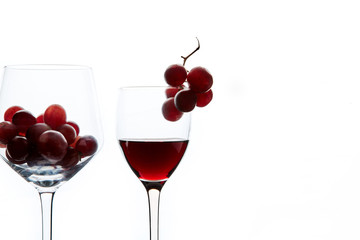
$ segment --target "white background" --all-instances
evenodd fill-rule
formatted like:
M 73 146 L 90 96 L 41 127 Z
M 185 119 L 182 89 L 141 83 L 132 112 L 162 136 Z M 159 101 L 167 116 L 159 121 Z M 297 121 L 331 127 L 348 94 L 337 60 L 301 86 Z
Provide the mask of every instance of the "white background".
M 55 193 L 53 240 L 98 239 L 116 239 L 139 240 L 148 239 L 148 210 L 145 190 L 127 165 L 117 145 L 115 131 L 116 88 L 131 85 L 164 85 L 163 73 L 168 65 L 182 62 L 181 55 L 186 55 L 196 47 L 196 36 L 200 39 L 202 49 L 187 61 L 188 68 L 200 65 L 209 69 L 214 78 L 214 100 L 207 108 L 194 110 L 190 147 L 179 167 L 163 189 L 160 207 L 160 240 L 200 239 L 279 240 L 360 239 L 360 5 L 358 1 L 338 0 L 267 1 L 263 0 L 243 1 L 146 0 L 132 1 L 110 0 L 10 0 L 0 0 L 0 66 L 31 63 L 59 63 L 89 65 L 93 68 L 102 113 L 105 141 L 102 151 L 80 172 Z M 16 239 L 41 240 L 40 203 L 35 189 L 9 168 L 4 162 L 0 162 L 0 239 Z

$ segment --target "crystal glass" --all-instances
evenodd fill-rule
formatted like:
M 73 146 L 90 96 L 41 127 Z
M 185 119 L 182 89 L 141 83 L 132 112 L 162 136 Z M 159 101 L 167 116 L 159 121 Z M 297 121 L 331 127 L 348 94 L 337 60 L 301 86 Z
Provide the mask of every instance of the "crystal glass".
M 2 85 L 0 93 L 0 117 L 4 116 L 0 125 L 0 155 L 7 164 L 22 177 L 36 188 L 40 196 L 42 211 L 42 240 L 52 240 L 52 204 L 55 191 L 71 178 L 87 164 L 99 150 L 103 142 L 102 132 L 93 77 L 91 68 L 83 66 L 63 65 L 16 65 L 5 67 Z
M 148 195 L 150 215 L 150 240 L 158 240 L 158 232 L 159 200 L 161 189 L 177 167 L 184 154 L 188 144 L 190 128 L 190 113 L 185 113 L 178 121 L 169 121 L 164 118 L 162 111 L 162 107 L 166 99 L 166 91 L 170 88 L 166 87 L 128 87 L 119 89 L 118 95 L 117 116 L 117 136 L 120 146 L 129 165 L 135 174 L 144 185 Z

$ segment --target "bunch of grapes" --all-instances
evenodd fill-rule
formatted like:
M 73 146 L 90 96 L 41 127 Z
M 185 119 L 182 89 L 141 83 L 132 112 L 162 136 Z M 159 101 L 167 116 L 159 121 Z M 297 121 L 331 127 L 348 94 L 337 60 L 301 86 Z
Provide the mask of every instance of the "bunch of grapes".
M 67 168 L 74 166 L 84 157 L 91 156 L 96 152 L 98 147 L 97 141 L 92 135 L 79 136 L 80 127 L 74 122 L 65 120 L 67 119 L 65 110 L 61 105 L 53 104 L 48 107 L 43 114 L 39 115 L 37 118 L 28 111 L 19 106 L 13 106 L 7 109 L 4 115 L 4 121 L 0 123 L 0 141 L 1 147 L 6 148 L 6 156 L 9 161 L 15 164 L 22 164 L 26 163 L 30 166 L 45 165 L 58 165 Z
M 195 67 L 188 72 L 184 66 L 187 59 L 201 47 L 198 44 L 198 48 L 194 50 L 191 54 L 186 57 L 182 57 L 184 61 L 183 65 L 175 64 L 169 66 L 164 73 L 164 77 L 167 84 L 171 86 L 166 91 L 167 100 L 164 103 L 162 107 L 162 111 L 165 118 L 170 121 L 177 121 L 182 117 L 183 113 L 192 111 L 195 107 L 204 107 L 209 104 L 213 97 L 213 93 L 211 89 L 213 82 L 213 77 L 205 67 Z

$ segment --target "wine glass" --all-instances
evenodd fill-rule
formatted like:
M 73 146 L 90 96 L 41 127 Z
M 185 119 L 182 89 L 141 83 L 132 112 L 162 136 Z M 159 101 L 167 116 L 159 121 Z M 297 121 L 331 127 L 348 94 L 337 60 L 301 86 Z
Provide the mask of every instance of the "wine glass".
M 162 187 L 175 170 L 183 156 L 188 145 L 190 128 L 190 113 L 183 114 L 179 112 L 180 119 L 176 118 L 171 121 L 165 119 L 164 115 L 167 111 L 165 102 L 173 101 L 173 98 L 167 100 L 165 92 L 177 89 L 166 87 L 126 87 L 119 89 L 118 95 L 117 118 L 117 137 L 121 148 L 130 167 L 143 184 L 147 192 L 150 212 L 150 240 L 158 240 L 158 228 L 159 198 Z
M 42 240 L 52 240 L 52 204 L 55 191 L 71 178 L 87 164 L 100 149 L 103 139 L 93 77 L 91 68 L 83 66 L 63 65 L 14 65 L 5 67 L 2 85 L 0 93 L 0 116 L 5 116 L 0 121 L 0 155 L 7 164 L 28 182 L 36 188 L 40 196 L 42 215 Z

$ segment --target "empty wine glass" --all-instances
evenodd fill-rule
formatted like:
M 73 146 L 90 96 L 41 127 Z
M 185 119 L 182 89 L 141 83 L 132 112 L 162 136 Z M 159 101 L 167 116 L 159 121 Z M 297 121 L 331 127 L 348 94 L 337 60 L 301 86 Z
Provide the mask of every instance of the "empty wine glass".
M 120 89 L 118 95 L 117 118 L 117 137 L 122 150 L 130 167 L 146 188 L 148 195 L 150 214 L 150 240 L 158 240 L 158 221 L 159 201 L 160 191 L 165 183 L 175 170 L 183 156 L 188 145 L 190 128 L 190 113 L 182 114 L 181 118 L 174 121 L 169 121 L 164 118 L 163 113 L 163 104 L 167 99 L 165 94 L 169 87 L 129 87 Z
M 0 116 L 4 116 L 0 124 L 0 155 L 7 164 L 28 182 L 38 190 L 40 196 L 42 211 L 42 240 L 52 240 L 52 204 L 55 191 L 71 178 L 89 162 L 100 149 L 103 139 L 93 77 L 91 68 L 83 66 L 61 65 L 14 65 L 5 67 L 2 85 L 0 93 Z

